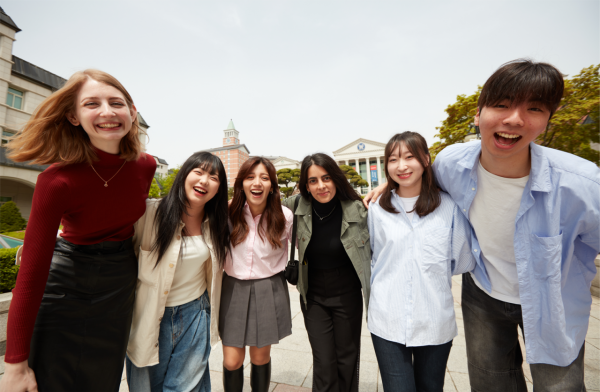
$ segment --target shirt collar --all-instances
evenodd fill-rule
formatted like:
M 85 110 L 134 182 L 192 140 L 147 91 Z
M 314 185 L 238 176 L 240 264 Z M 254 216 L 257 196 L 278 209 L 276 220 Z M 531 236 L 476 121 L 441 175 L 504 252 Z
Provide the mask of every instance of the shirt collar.
M 531 163 L 530 179 L 531 187 L 531 191 L 548 192 L 551 190 L 551 180 L 548 160 L 544 153 L 543 148 L 533 142 L 530 143 Z M 477 166 L 479 163 L 479 159 L 481 152 L 481 142 L 476 142 L 477 146 L 467 152 L 458 163 L 461 166 L 471 171 L 471 178 L 476 178 Z

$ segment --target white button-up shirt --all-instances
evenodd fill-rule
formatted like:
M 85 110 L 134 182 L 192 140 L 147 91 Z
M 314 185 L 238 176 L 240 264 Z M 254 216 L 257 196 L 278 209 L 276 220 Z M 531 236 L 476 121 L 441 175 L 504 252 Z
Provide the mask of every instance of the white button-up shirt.
M 469 223 L 449 196 L 441 192 L 441 205 L 425 217 L 420 217 L 415 213 L 410 223 L 399 196 L 392 190 L 392 204 L 399 213 L 394 215 L 382 209 L 378 202 L 372 203 L 369 209 L 368 220 L 372 253 L 371 274 L 371 290 L 368 313 L 368 327 L 370 332 L 386 340 L 409 346 L 437 345 L 447 343 L 458 335 L 451 289 L 451 275 L 471 271 L 475 266 L 475 260 L 470 251 L 470 228 Z

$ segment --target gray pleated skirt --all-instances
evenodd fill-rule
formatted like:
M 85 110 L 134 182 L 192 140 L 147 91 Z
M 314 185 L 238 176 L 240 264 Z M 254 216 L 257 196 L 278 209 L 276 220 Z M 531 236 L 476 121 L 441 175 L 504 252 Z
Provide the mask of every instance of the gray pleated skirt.
M 269 345 L 276 344 L 285 337 L 291 335 L 291 316 L 289 292 L 283 272 L 268 278 L 252 280 L 240 280 L 223 273 L 223 278 L 219 319 L 219 332 L 224 345 L 227 346 L 243 348 L 249 346 L 263 347 Z

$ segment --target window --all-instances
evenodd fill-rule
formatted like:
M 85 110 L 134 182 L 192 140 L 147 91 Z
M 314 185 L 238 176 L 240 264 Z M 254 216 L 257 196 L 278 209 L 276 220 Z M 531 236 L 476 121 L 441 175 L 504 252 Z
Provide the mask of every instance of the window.
M 6 104 L 11 107 L 22 110 L 23 96 L 23 92 L 14 89 L 9 87 L 7 95 Z
M 12 201 L 12 197 L 10 197 L 0 196 L 0 206 L 7 202 Z
M 4 146 L 7 144 L 10 139 L 8 139 L 14 136 L 14 134 L 13 133 L 2 130 L 2 132 L 1 145 Z

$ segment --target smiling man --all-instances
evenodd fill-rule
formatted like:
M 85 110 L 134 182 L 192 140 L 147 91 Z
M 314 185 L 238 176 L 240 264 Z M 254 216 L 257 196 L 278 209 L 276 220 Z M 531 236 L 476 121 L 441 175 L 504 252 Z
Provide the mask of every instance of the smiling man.
M 600 171 L 593 163 L 567 153 L 539 146 L 532 142 L 546 129 L 549 120 L 559 106 L 564 86 L 562 74 L 552 65 L 517 59 L 502 66 L 485 83 L 479 99 L 475 123 L 480 129 L 481 141 L 452 145 L 439 154 L 433 165 L 440 187 L 450 194 L 470 221 L 474 230 L 472 251 L 478 264 L 473 273 L 463 275 L 462 302 L 470 382 L 473 391 L 528 391 L 522 369 L 523 358 L 518 340 L 518 327 L 522 328 L 535 391 L 584 391 L 584 346 L 591 306 L 590 284 L 596 272 L 594 260 L 599 251 L 600 196 Z

